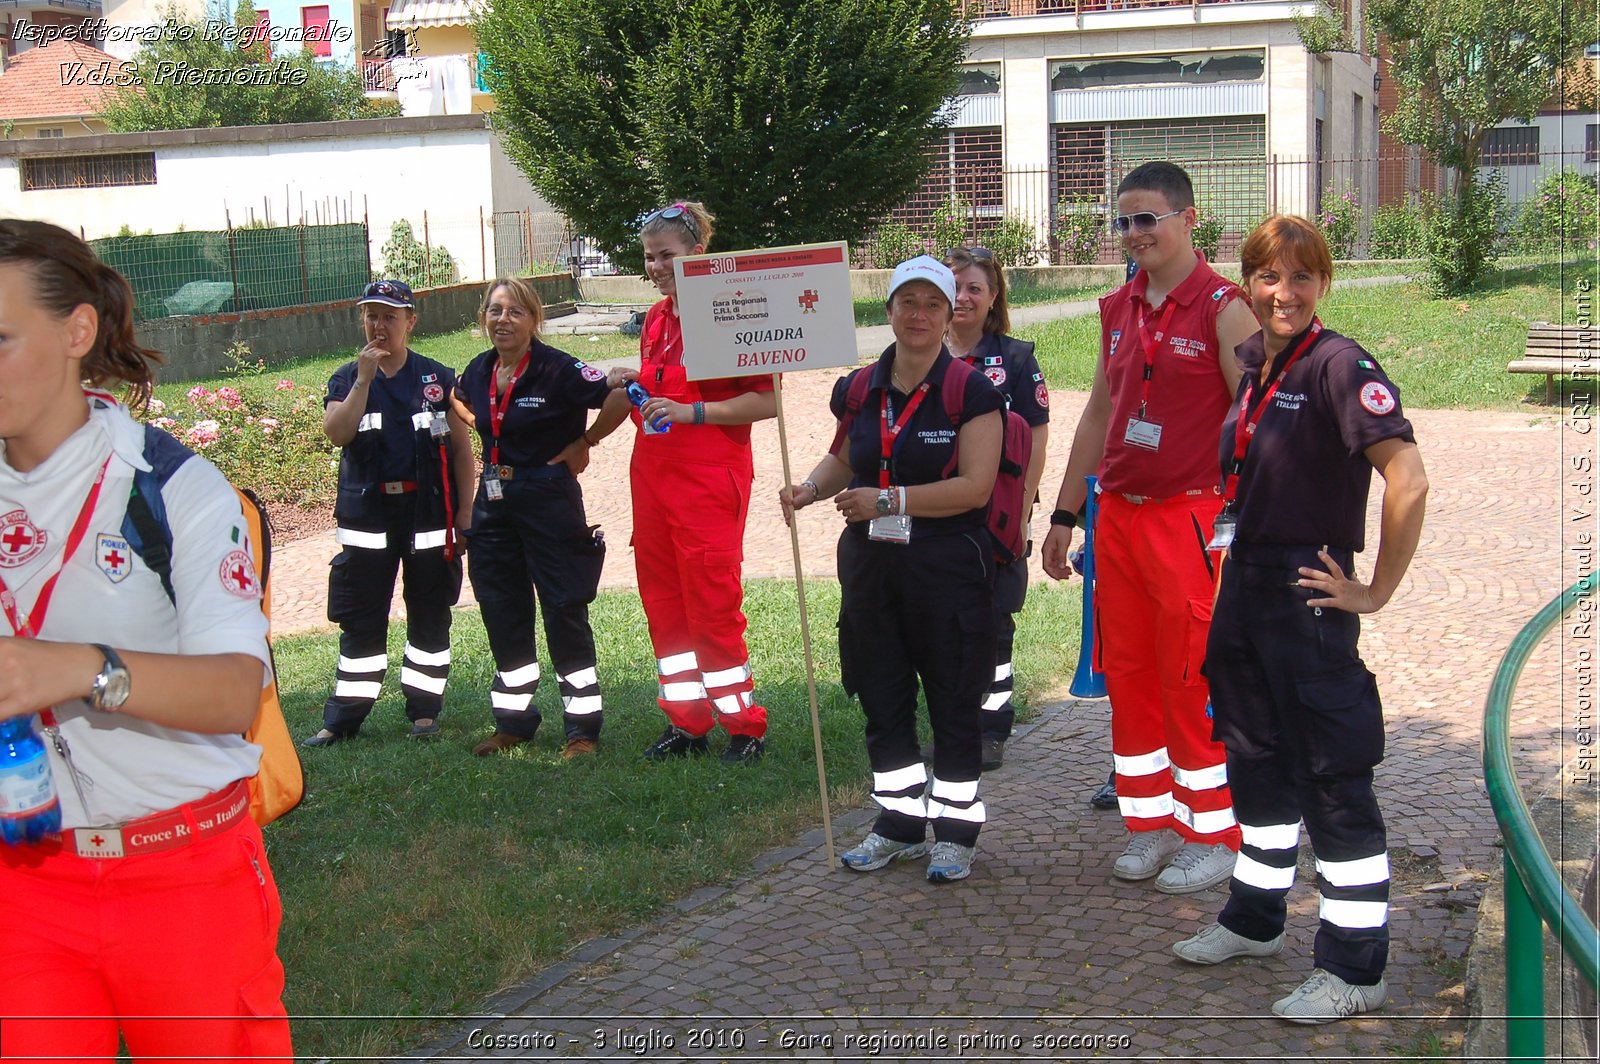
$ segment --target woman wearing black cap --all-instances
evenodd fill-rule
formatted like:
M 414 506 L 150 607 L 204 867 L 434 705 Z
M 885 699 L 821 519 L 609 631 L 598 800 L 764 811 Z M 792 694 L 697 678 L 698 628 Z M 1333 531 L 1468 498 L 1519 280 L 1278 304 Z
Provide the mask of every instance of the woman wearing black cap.
M 325 404 L 324 432 L 342 449 L 335 514 L 340 551 L 330 565 L 328 618 L 342 628 L 335 690 L 324 706 L 324 727 L 303 745 L 324 746 L 354 737 L 378 697 L 387 668 L 388 615 L 397 573 L 403 569 L 408 631 L 401 676 L 413 738 L 435 736 L 450 660 L 450 608 L 458 598 L 463 574 L 455 535 L 469 525 L 474 466 L 468 430 L 449 405 L 457 383 L 452 369 L 409 350 L 408 342 L 417 320 L 412 290 L 401 281 L 381 280 L 367 285 L 358 303 L 367 342 L 354 361 L 337 369 L 330 379 Z

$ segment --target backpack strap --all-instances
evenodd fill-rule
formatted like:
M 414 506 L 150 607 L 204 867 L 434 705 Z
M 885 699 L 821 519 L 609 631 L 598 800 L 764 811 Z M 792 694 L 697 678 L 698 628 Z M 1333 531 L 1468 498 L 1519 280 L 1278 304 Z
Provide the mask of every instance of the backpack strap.
M 121 531 L 130 547 L 161 580 L 163 588 L 171 601 L 175 602 L 175 592 L 171 581 L 172 534 L 162 494 L 163 486 L 177 470 L 194 453 L 161 429 L 146 424 L 143 456 L 152 467 L 149 471 L 136 469 Z

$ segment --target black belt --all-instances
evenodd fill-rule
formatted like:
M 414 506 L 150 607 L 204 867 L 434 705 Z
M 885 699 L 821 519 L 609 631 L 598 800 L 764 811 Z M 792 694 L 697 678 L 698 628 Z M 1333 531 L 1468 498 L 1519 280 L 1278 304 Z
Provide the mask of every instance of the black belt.
M 1324 549 L 1349 576 L 1352 568 L 1354 552 L 1348 548 L 1334 546 L 1257 544 L 1235 542 L 1230 546 L 1228 555 L 1231 560 L 1244 564 L 1267 567 L 1294 568 L 1304 566 L 1322 569 L 1323 565 L 1318 553 Z

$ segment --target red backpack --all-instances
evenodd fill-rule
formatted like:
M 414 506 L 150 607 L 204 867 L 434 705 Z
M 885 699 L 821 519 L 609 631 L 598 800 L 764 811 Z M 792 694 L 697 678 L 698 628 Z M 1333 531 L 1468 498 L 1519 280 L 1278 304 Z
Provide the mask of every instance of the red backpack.
M 985 511 L 985 524 L 993 544 L 994 556 L 999 563 L 1007 564 L 1023 556 L 1027 543 L 1027 502 L 1025 498 L 1025 477 L 1032 450 L 1032 431 L 1025 419 L 1006 405 L 1002 449 L 996 480 Z M 961 426 L 967 375 L 978 372 L 964 360 L 953 358 L 940 389 L 947 418 L 957 430 Z M 870 388 L 872 372 L 870 367 L 856 372 L 847 391 L 840 435 L 847 434 L 855 415 L 862 409 Z M 958 446 L 942 474 L 946 478 L 955 471 L 959 460 Z

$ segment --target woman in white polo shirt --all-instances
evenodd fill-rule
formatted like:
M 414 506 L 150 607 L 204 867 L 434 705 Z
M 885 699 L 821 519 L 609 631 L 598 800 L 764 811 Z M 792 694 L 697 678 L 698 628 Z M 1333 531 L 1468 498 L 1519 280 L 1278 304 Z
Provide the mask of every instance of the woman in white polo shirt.
M 285 973 L 275 951 L 282 910 L 259 830 L 249 816 L 244 782 L 256 773 L 261 750 L 241 737 L 254 717 L 269 656 L 258 581 L 243 542 L 244 521 L 235 493 L 213 465 L 192 456 L 177 467 L 160 492 L 172 533 L 171 599 L 160 580 L 128 547 L 124 521 L 135 469 L 146 468 L 144 428 L 102 387 L 123 384 L 136 407 L 148 399 L 156 356 L 135 342 L 129 284 L 71 233 L 45 223 L 0 218 L 0 521 L 29 533 L 0 546 L 0 720 L 37 714 L 53 732 L 49 756 L 62 812 L 62 832 L 31 844 L 0 846 L 0 908 L 19 915 L 0 937 L 0 1044 L 9 1058 L 115 1059 L 120 1035 L 133 1059 L 187 1057 L 289 1061 L 290 1029 L 281 999 Z

